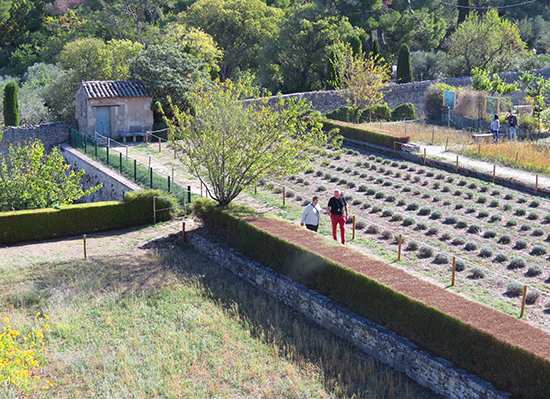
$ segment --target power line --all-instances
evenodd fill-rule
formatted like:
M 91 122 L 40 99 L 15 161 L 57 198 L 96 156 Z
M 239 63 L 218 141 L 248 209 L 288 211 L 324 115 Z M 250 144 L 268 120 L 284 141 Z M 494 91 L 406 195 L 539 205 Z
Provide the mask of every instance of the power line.
M 464 8 L 476 10 L 498 9 L 516 7 L 531 3 L 538 1 L 539 0 L 531 0 L 519 3 L 511 4 L 512 5 L 496 6 L 468 6 L 456 4 L 448 3 L 444 1 L 439 0 L 438 2 L 441 4 L 455 7 L 460 8 Z

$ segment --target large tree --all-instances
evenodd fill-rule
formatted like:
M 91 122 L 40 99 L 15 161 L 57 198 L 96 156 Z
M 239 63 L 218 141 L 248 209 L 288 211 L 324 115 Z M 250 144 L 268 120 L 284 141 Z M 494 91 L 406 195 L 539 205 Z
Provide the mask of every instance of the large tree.
M 220 64 L 220 71 L 222 80 L 231 78 L 235 69 L 240 68 L 241 70 L 258 68 L 264 46 L 276 36 L 279 30 L 279 24 L 283 16 L 282 10 L 268 6 L 260 0 L 199 0 L 190 7 L 181 17 L 183 22 L 190 26 L 202 29 L 211 36 L 223 52 L 223 57 Z
M 510 69 L 515 64 L 525 57 L 525 44 L 521 39 L 517 27 L 511 22 L 500 17 L 496 10 L 491 10 L 484 14 L 472 13 L 466 19 L 447 40 L 448 53 L 463 65 L 463 74 L 469 75 L 475 67 L 492 72 L 496 72 Z
M 309 151 L 332 140 L 331 136 L 323 132 L 319 114 L 311 113 L 310 106 L 305 100 L 277 98 L 272 104 L 268 98 L 255 101 L 241 101 L 249 91 L 248 86 L 227 81 L 208 90 L 204 90 L 200 83 L 190 94 L 192 109 L 184 113 L 174 108 L 174 120 L 166 120 L 173 133 L 174 140 L 173 144 L 178 148 L 181 161 L 193 175 L 206 185 L 210 196 L 222 205 L 227 205 L 239 195 L 246 187 L 263 178 L 271 178 L 294 174 L 301 170 L 309 160 Z
M 5 211 L 46 208 L 56 204 L 71 204 L 76 200 L 92 193 L 100 189 L 101 185 L 96 186 L 84 191 L 80 185 L 80 181 L 85 172 L 84 170 L 77 172 L 70 170 L 70 166 L 66 164 L 59 150 L 55 149 L 47 155 L 41 142 L 38 140 L 23 146 L 10 147 L 9 158 L 0 164 L 0 211 Z

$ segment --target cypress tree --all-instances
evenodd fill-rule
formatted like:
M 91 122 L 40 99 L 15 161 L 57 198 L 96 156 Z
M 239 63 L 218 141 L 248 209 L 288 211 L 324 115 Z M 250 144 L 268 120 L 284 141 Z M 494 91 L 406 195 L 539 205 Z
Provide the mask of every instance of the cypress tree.
M 399 50 L 397 64 L 397 69 L 396 73 L 397 83 L 407 83 L 412 81 L 412 70 L 410 52 L 409 46 L 406 44 L 402 44 Z
M 350 35 L 347 40 L 351 47 L 353 55 L 356 56 L 362 54 L 362 45 L 361 41 L 359 37 L 355 35 Z
M 375 40 L 373 41 L 372 52 L 372 56 L 374 57 L 378 56 L 379 57 L 381 56 L 380 52 L 381 52 L 380 46 L 377 40 Z
M 4 88 L 3 106 L 4 108 L 4 124 L 7 126 L 19 126 L 20 123 L 18 105 L 18 86 L 16 82 L 12 81 L 6 84 Z

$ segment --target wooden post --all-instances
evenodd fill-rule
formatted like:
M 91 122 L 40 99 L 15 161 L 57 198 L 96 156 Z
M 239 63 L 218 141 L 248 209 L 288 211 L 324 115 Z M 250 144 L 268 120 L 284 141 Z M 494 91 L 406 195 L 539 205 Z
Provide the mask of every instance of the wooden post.
M 427 157 L 426 152 L 426 148 L 424 148 L 424 153 L 423 160 L 425 166 L 426 164 L 426 159 Z
M 128 146 L 126 146 L 126 163 L 128 160 Z
M 174 159 L 176 159 L 176 147 L 174 144 Z
M 148 131 L 146 131 L 145 137 L 145 141 L 147 144 L 148 140 Z
M 494 183 L 495 182 L 496 174 L 496 166 L 494 163 L 493 168 L 493 178 L 492 182 Z
M 149 156 L 148 161 L 148 169 L 151 169 L 151 156 Z
M 434 145 L 435 139 L 435 128 L 433 128 L 432 131 L 432 145 Z
M 537 195 L 538 189 L 538 184 L 539 176 L 537 173 L 536 178 L 535 193 L 535 195 Z
M 156 196 L 153 196 L 153 208 L 154 220 L 154 224 L 156 224 Z
M 478 154 L 482 153 L 481 152 L 481 143 L 479 143 L 478 146 Z
M 174 168 L 172 165 L 172 182 L 175 183 L 174 178 Z
M 355 215 L 353 215 L 352 220 L 352 240 L 356 239 L 355 238 L 356 223 L 356 219 Z
M 286 189 L 283 185 L 283 206 L 285 206 L 286 196 Z
M 402 234 L 399 234 L 398 243 L 398 256 L 397 261 L 399 261 L 401 260 L 401 256 L 402 240 Z
M 456 171 L 458 174 L 459 166 L 459 157 L 457 154 L 456 161 Z
M 452 260 L 452 279 L 451 286 L 453 286 L 455 285 L 455 281 L 456 265 L 456 259 L 453 255 Z
M 203 183 L 201 180 L 200 192 L 200 196 L 203 197 Z
M 83 237 L 83 247 L 84 257 L 86 260 L 87 256 L 86 241 L 86 234 L 84 234 Z
M 159 148 L 159 153 L 161 153 L 161 140 L 160 136 L 158 140 Z
M 182 226 L 182 243 L 185 243 L 185 233 L 186 225 L 185 221 L 183 221 Z
M 518 156 L 519 152 L 516 152 L 515 162 L 517 165 L 518 160 Z
M 254 193 L 256 196 L 257 192 L 257 181 L 254 186 Z
M 396 149 L 397 143 L 395 140 L 393 144 L 394 150 L 394 158 L 396 155 Z
M 526 300 L 527 289 L 527 285 L 524 285 L 523 295 L 522 302 L 521 310 L 520 314 L 520 318 L 522 318 L 523 317 Z
M 449 137 L 447 137 L 445 147 L 445 153 L 447 151 L 448 145 Z

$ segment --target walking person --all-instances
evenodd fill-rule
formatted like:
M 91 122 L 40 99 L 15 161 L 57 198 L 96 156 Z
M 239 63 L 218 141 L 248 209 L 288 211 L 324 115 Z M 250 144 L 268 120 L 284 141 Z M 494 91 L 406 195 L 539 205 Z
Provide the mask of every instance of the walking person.
M 512 140 L 516 140 L 517 130 L 518 124 L 517 117 L 513 114 L 512 110 L 509 110 L 509 114 L 505 117 L 505 121 L 507 122 L 509 134 L 509 139 Z
M 331 217 L 332 227 L 333 239 L 337 241 L 337 226 L 340 225 L 341 240 L 342 244 L 345 244 L 345 225 L 347 220 L 348 214 L 347 203 L 345 199 L 341 194 L 340 190 L 336 189 L 334 192 L 334 196 L 330 199 L 328 203 L 327 212 Z
M 302 217 L 300 225 L 303 226 L 305 225 L 307 229 L 317 232 L 318 230 L 320 220 L 321 208 L 318 204 L 319 200 L 318 196 L 313 196 L 311 204 L 307 205 L 302 214 Z
M 500 123 L 499 118 L 497 114 L 495 114 L 493 119 L 491 122 L 491 131 L 493 135 L 495 142 L 498 142 L 500 138 Z

